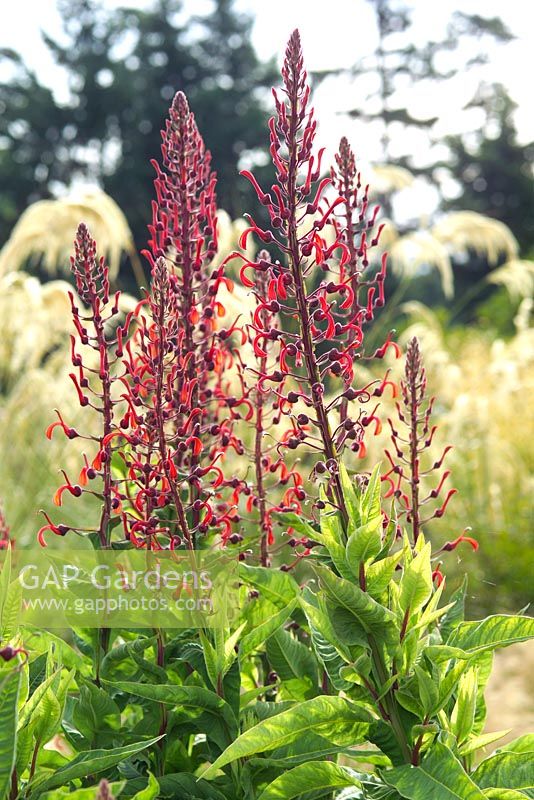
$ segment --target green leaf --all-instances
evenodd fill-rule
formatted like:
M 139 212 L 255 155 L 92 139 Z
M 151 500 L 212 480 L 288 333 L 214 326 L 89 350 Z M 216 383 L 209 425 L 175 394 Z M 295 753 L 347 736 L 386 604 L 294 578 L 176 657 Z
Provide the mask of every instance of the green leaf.
M 100 745 L 107 744 L 102 739 L 102 735 L 108 738 L 110 733 L 113 738 L 120 725 L 120 709 L 107 692 L 91 683 L 80 685 L 79 697 L 73 708 L 73 721 L 78 730 L 90 741 L 98 741 Z
M 316 636 L 321 643 L 321 649 L 324 649 L 324 644 L 327 643 L 348 663 L 352 660 L 351 654 L 347 647 L 345 642 L 338 636 L 330 618 L 323 608 L 319 603 L 318 598 L 310 593 L 307 593 L 301 600 L 301 606 L 306 616 L 312 637 L 312 640 Z M 308 598 L 312 601 L 308 603 Z
M 21 669 L 16 669 L 3 677 L 0 684 L 0 798 L 4 798 L 7 793 L 16 759 L 18 698 L 21 681 Z
M 320 511 L 320 519 L 321 535 L 318 540 L 326 547 L 337 571 L 346 579 L 352 581 L 357 579 L 357 573 L 352 570 L 347 562 L 346 555 L 346 548 L 345 544 L 346 538 L 340 513 L 337 509 L 333 508 L 323 491 L 321 495 L 325 504 L 325 508 Z
M 135 794 L 132 798 L 132 800 L 156 800 L 159 796 L 159 784 L 155 777 L 149 771 L 148 776 L 148 783 L 146 787 Z
M 372 520 L 362 526 L 358 527 L 350 535 L 346 547 L 346 558 L 353 572 L 358 572 L 359 563 L 365 563 L 375 558 L 381 550 L 382 543 L 381 539 L 382 527 L 382 519 L 380 517 Z
M 93 775 L 115 766 L 126 759 L 156 744 L 163 736 L 159 736 L 146 741 L 134 743 L 123 747 L 106 750 L 95 750 L 82 753 L 66 765 L 55 771 L 55 773 L 42 781 L 35 779 L 28 785 L 37 796 L 78 778 L 84 778 L 88 775 Z
M 516 739 L 503 745 L 497 752 L 504 752 L 502 751 L 521 753 L 534 751 L 534 733 L 527 733 Z
M 61 673 L 61 669 L 59 669 L 51 675 L 42 683 L 38 687 L 24 705 L 20 713 L 18 726 L 19 731 L 24 727 L 29 724 L 34 714 L 37 710 L 42 700 L 52 683 L 56 682 Z
M 456 627 L 449 638 L 446 644 L 460 649 L 469 653 L 481 652 L 485 650 L 492 650 L 534 638 L 534 618 L 525 616 L 503 615 L 494 615 L 480 621 L 464 622 Z
M 378 519 L 382 523 L 381 500 L 381 489 L 380 464 L 377 464 L 373 470 L 361 501 L 362 524 L 366 524 Z
M 274 569 L 259 567 L 255 567 L 239 564 L 239 574 L 244 583 L 254 586 L 260 593 L 264 597 L 272 602 L 279 608 L 286 606 L 298 597 L 299 587 L 296 581 L 289 573 Z
M 472 732 L 475 719 L 476 704 L 477 698 L 477 672 L 476 668 L 471 668 L 462 674 L 459 680 L 457 698 L 451 716 L 451 729 L 460 745 L 464 743 Z
M 490 800 L 526 800 L 527 796 L 523 793 L 512 789 L 494 788 L 488 788 L 483 790 L 484 797 Z
M 22 591 L 22 585 L 18 579 L 9 584 L 3 605 L 1 615 L 1 639 L 4 641 L 9 641 L 14 637 L 18 630 L 21 613 Z
M 368 594 L 352 583 L 336 576 L 330 569 L 316 564 L 314 568 L 328 597 L 336 604 L 349 611 L 358 621 L 367 633 L 372 633 L 379 639 L 391 642 L 396 640 L 397 635 L 394 616 L 392 612 L 372 599 Z
M 385 592 L 393 578 L 398 564 L 401 560 L 403 555 L 403 551 L 399 551 L 391 556 L 387 556 L 369 565 L 366 572 L 366 590 L 374 599 L 378 599 Z
M 471 737 L 468 740 L 463 746 L 459 748 L 459 754 L 463 757 L 477 751 L 478 750 L 484 748 L 510 733 L 512 729 L 505 729 L 500 731 L 492 732 Z
M 463 673 L 468 669 L 468 665 L 466 661 L 462 661 L 459 663 L 455 663 L 448 671 L 439 683 L 438 701 L 431 711 L 432 715 L 436 714 L 440 710 L 444 707 L 457 688 L 458 683 Z M 429 664 L 434 663 L 429 658 Z
M 108 677 L 110 673 L 118 664 L 136 654 L 141 654 L 147 649 L 155 644 L 157 640 L 155 636 L 148 638 L 139 638 L 131 642 L 126 642 L 112 648 L 103 658 L 101 668 L 101 677 Z
M 343 464 L 340 464 L 340 477 L 344 499 L 346 504 L 349 516 L 349 520 L 357 527 L 361 525 L 362 521 L 360 509 L 360 501 L 359 494 L 354 483 L 351 479 L 346 468 Z
M 350 769 L 324 761 L 312 761 L 298 766 L 284 773 L 277 778 L 261 793 L 258 800 L 290 800 L 312 790 L 330 789 L 336 789 L 348 787 L 361 787 L 361 783 L 351 773 Z
M 330 696 L 319 696 L 301 703 L 259 723 L 245 732 L 227 748 L 225 752 L 202 774 L 202 778 L 213 778 L 221 768 L 237 759 L 244 758 L 288 744 L 310 733 L 315 733 L 327 739 L 333 744 L 356 744 L 363 741 L 368 731 L 372 717 L 368 710 L 362 706 L 340 697 Z
M 491 756 L 480 763 L 472 776 L 474 781 L 482 788 L 496 787 L 519 790 L 534 790 L 534 751 L 518 753 L 514 752 L 502 752 Z
M 311 678 L 314 684 L 317 680 L 317 664 L 309 648 L 302 643 L 286 630 L 280 630 L 268 639 L 266 649 L 267 657 L 271 666 L 278 674 L 282 680 L 290 680 L 294 678 Z
M 36 717 L 38 714 L 39 720 L 33 729 L 34 735 L 38 741 L 44 744 L 52 738 L 58 731 L 60 727 L 67 696 L 67 693 L 75 673 L 74 669 L 62 677 L 59 676 L 50 686 L 47 690 L 37 710 Z
M 297 599 L 295 598 L 285 607 L 265 620 L 254 628 L 242 638 L 239 647 L 239 653 L 241 658 L 245 658 L 252 652 L 262 645 L 289 619 L 297 604 Z
M 212 644 L 204 632 L 201 629 L 200 634 L 200 639 L 202 647 L 206 669 L 212 687 L 216 689 L 218 684 L 220 674 L 222 670 L 222 665 L 218 657 L 216 649 Z
M 423 548 L 412 560 L 408 566 L 406 566 L 400 583 L 400 596 L 399 600 L 402 611 L 406 612 L 408 609 L 412 615 L 423 607 L 430 597 L 432 593 L 431 545 L 429 541 Z
M 11 580 L 11 571 L 12 559 L 11 544 L 3 553 L 4 557 L 4 561 L 0 575 L 0 628 L 3 624 L 4 608 Z
M 433 744 L 430 751 L 423 760 L 421 766 L 416 767 L 405 765 L 381 773 L 384 780 L 390 785 L 397 789 L 401 796 L 410 800 L 467 800 L 484 800 L 484 795 L 465 771 L 460 762 L 448 747 L 438 741 Z
M 222 717 L 230 730 L 234 730 L 238 724 L 230 706 L 218 695 L 208 689 L 196 686 L 183 686 L 172 684 L 148 684 L 125 681 L 112 682 L 104 681 L 108 685 L 118 691 L 125 692 L 138 697 L 175 706 L 180 706 L 194 708 Z
M 424 670 L 420 666 L 416 664 L 414 668 L 421 702 L 425 717 L 429 717 L 431 712 L 438 700 L 438 688 L 432 677 Z
M 397 739 L 390 725 L 380 719 L 375 721 L 371 726 L 368 737 L 369 741 L 378 747 L 391 761 L 392 765 L 400 765 L 405 763 L 405 757 Z
M 295 531 L 308 538 L 313 539 L 317 536 L 317 533 L 311 525 L 302 517 L 292 512 L 277 512 L 272 515 L 285 526 L 293 528 Z

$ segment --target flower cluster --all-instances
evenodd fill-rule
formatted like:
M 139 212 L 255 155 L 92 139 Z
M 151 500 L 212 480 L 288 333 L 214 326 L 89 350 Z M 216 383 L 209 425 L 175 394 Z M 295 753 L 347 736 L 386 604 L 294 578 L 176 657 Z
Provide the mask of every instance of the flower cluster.
M 404 377 L 400 384 L 403 405 L 396 403 L 397 419 L 395 423 L 389 418 L 393 451 L 386 449 L 385 453 L 391 467 L 382 479 L 390 485 L 385 497 L 396 497 L 400 506 L 399 517 L 404 516 L 411 529 L 414 547 L 424 526 L 432 520 L 442 518 L 451 499 L 457 491 L 454 487 L 448 489 L 441 500 L 445 484 L 451 473 L 442 467 L 451 446 L 446 446 L 438 459 L 424 465 L 425 454 L 430 450 L 437 428 L 431 421 L 435 397 L 427 398 L 427 378 L 417 338 L 413 337 L 409 343 L 406 354 Z M 465 533 L 446 544 L 438 552 L 454 550 L 461 542 L 467 542 L 474 550 L 478 549 L 478 542 Z M 429 490 L 422 490 L 423 484 L 435 477 L 435 485 Z M 444 578 L 438 566 L 433 577 L 439 582 Z M 402 434 L 398 426 L 403 428 Z
M 281 411 L 282 402 L 280 395 L 285 383 L 285 376 L 280 382 L 275 393 L 261 386 L 262 377 L 274 367 L 276 357 L 274 340 L 266 340 L 260 348 L 254 345 L 257 333 L 254 322 L 258 305 L 261 323 L 264 328 L 273 329 L 278 324 L 277 315 L 268 305 L 269 278 L 267 270 L 258 273 L 254 291 L 256 307 L 250 323 L 244 326 L 251 353 L 245 363 L 239 352 L 234 353 L 242 395 L 236 401 L 236 407 L 246 406 L 245 420 L 254 430 L 253 446 L 248 449 L 248 457 L 253 466 L 254 478 L 250 483 L 243 481 L 240 492 L 247 495 L 245 509 L 250 518 L 256 509 L 258 526 L 260 531 L 260 563 L 265 566 L 270 565 L 269 550 L 274 544 L 273 515 L 277 512 L 292 511 L 300 514 L 306 494 L 303 485 L 303 479 L 296 465 L 287 465 L 288 441 L 294 437 L 295 427 L 290 423 L 283 433 L 276 435 L 276 431 L 287 418 Z M 269 255 L 265 249 L 258 252 L 258 263 L 268 263 Z
M 116 425 L 117 406 L 123 405 L 123 397 L 117 397 L 114 391 L 118 378 L 117 366 L 121 362 L 133 315 L 128 313 L 123 323 L 115 324 L 119 317 L 119 292 L 110 297 L 109 270 L 103 259 L 97 257 L 96 244 L 84 223 L 78 226 L 75 242 L 75 254 L 70 260 L 79 298 L 86 307 L 79 308 L 73 293 L 69 293 L 74 326 L 77 335 L 71 335 L 71 361 L 75 371 L 69 374 L 78 395 L 80 406 L 92 408 L 101 418 L 100 435 L 80 433 L 65 422 L 60 412 L 56 412 L 59 419 L 48 427 L 46 434 L 50 440 L 56 428 L 60 428 L 68 439 L 82 438 L 96 444 L 96 453 L 90 461 L 86 455 L 77 481 L 73 483 L 63 470 L 65 482 L 55 492 L 54 503 L 61 507 L 65 492 L 75 497 L 89 493 L 103 500 L 99 522 L 95 528 L 101 547 L 108 547 L 110 542 L 110 524 L 114 516 L 120 513 L 122 496 L 112 472 L 112 446 L 111 437 Z M 45 513 L 47 524 L 38 531 L 38 540 L 45 545 L 44 534 L 48 531 L 63 536 L 71 529 L 61 524 L 55 525 Z M 99 491 L 91 488 L 98 477 L 102 485 Z M 82 357 L 79 347 L 85 348 L 87 356 Z
M 97 442 L 97 452 L 92 461 L 86 459 L 77 484 L 67 478 L 54 497 L 59 506 L 66 491 L 76 497 L 89 490 L 104 500 L 98 532 L 101 547 L 109 547 L 112 514 L 121 514 L 124 536 L 138 548 L 178 547 L 182 542 L 194 547 L 196 534 L 219 529 L 225 541 L 231 534 L 237 504 L 226 501 L 220 492 L 233 481 L 226 481 L 219 464 L 232 440 L 230 400 L 218 389 L 229 355 L 225 344 L 232 330 L 218 329 L 217 321 L 225 309 L 216 297 L 220 284 L 227 282 L 222 268 L 209 269 L 217 248 L 215 204 L 215 176 L 210 166 L 211 160 L 183 94 L 176 94 L 162 139 L 163 169 L 155 161 L 156 173 L 150 248 L 146 253 L 152 268 L 152 288 L 125 321 L 112 329 L 111 320 L 118 312 L 118 295 L 110 303 L 108 269 L 96 255 L 96 246 L 84 224 L 78 229 L 72 266 L 79 297 L 88 307 L 87 315 L 79 311 L 71 295 L 73 318 L 79 341 L 99 354 L 96 369 L 84 363 L 72 336 L 72 363 L 79 372 L 71 374 L 82 406 L 90 406 L 103 415 L 102 435 L 84 437 Z M 38 535 L 42 544 L 47 530 L 63 536 L 69 529 L 48 519 Z M 81 436 L 59 417 L 47 430 L 48 437 L 59 426 L 69 439 Z M 87 488 L 99 476 L 102 482 L 99 493 Z
M 277 178 L 269 191 L 264 191 L 250 171 L 243 171 L 269 215 L 269 227 L 261 227 L 249 216 L 249 225 L 242 235 L 240 245 L 244 248 L 251 233 L 278 255 L 244 260 L 239 274 L 244 285 L 252 289 L 258 301 L 252 326 L 254 332 L 253 347 L 260 362 L 265 356 L 267 342 L 275 342 L 278 350 L 276 367 L 259 373 L 258 392 L 273 390 L 279 399 L 280 413 L 290 416 L 293 433 L 283 442 L 292 451 L 304 445 L 319 454 L 313 473 L 327 476 L 346 520 L 346 513 L 338 475 L 339 457 L 346 446 L 362 457 L 365 451 L 363 440 L 365 428 L 377 418 L 359 409 L 355 416 L 349 414 L 349 400 L 361 403 L 382 392 L 385 384 L 353 388 L 355 358 L 362 357 L 363 325 L 373 319 L 375 309 L 384 303 L 383 287 L 386 265 L 385 256 L 375 277 L 362 279 L 362 273 L 370 265 L 369 249 L 378 243 L 381 228 L 374 231 L 378 208 L 368 217 L 368 189 L 359 197 L 360 183 L 349 147 L 344 139 L 332 177 L 321 177 L 322 150 L 313 154 L 316 131 L 313 109 L 309 107 L 310 88 L 304 68 L 299 34 L 296 30 L 289 40 L 283 68 L 283 96 L 274 92 L 276 115 L 270 121 L 270 150 Z M 390 340 L 374 356 L 383 356 Z M 330 197 L 328 189 L 338 190 Z M 327 390 L 334 396 L 327 401 Z M 342 415 L 333 420 L 334 413 Z

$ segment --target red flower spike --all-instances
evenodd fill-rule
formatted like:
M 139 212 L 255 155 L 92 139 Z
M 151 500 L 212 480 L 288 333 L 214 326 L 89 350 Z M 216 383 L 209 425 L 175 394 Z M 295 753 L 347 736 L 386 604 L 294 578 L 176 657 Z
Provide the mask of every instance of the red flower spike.
M 358 197 L 357 175 L 348 143 L 343 139 L 336 169 L 326 178 L 320 176 L 321 149 L 317 157 L 312 153 L 316 132 L 313 110 L 309 106 L 310 91 L 303 63 L 299 34 L 296 30 L 289 39 L 282 71 L 283 93 L 273 92 L 277 116 L 269 122 L 271 155 L 276 172 L 276 182 L 267 192 L 257 184 L 253 175 L 247 171 L 244 176 L 253 183 L 261 203 L 266 206 L 272 229 L 261 229 L 249 215 L 249 225 L 241 237 L 240 246 L 245 248 L 251 234 L 279 250 L 279 258 L 266 253 L 242 264 L 241 273 L 242 284 L 253 289 L 257 302 L 253 318 L 251 344 L 258 363 L 254 405 L 260 403 L 263 407 L 275 396 L 277 419 L 283 415 L 293 415 L 294 404 L 299 401 L 310 407 L 315 423 L 309 426 L 306 414 L 296 414 L 293 431 L 279 438 L 277 448 L 295 449 L 309 444 L 316 452 L 318 439 L 326 462 L 336 464 L 347 444 L 362 458 L 365 453 L 361 418 L 354 419 L 351 435 L 332 437 L 339 424 L 330 417 L 339 409 L 343 423 L 348 417 L 348 401 L 345 395 L 354 377 L 353 361 L 363 344 L 362 324 L 366 316 L 371 320 L 376 303 L 383 300 L 383 287 L 378 286 L 384 275 L 361 277 L 368 266 L 368 253 L 372 245 L 365 240 L 375 224 L 377 210 L 367 219 L 368 196 Z M 337 470 L 333 469 L 330 481 L 345 523 L 347 515 Z M 257 426 L 256 465 L 263 459 L 263 437 Z M 335 398 L 327 407 L 324 397 L 324 383 L 327 379 Z M 321 233 L 326 226 L 334 233 L 334 241 L 327 244 Z M 263 503 L 260 514 L 267 537 L 267 510 Z M 359 287 L 365 285 L 366 305 L 361 307 Z M 289 330 L 294 331 L 297 320 L 299 333 L 289 333 L 281 320 L 289 319 Z M 325 199 L 325 190 L 333 184 L 336 194 Z M 369 392 L 353 392 L 361 400 L 369 400 Z M 325 340 L 335 343 L 330 355 L 324 348 Z M 327 283 L 322 274 L 324 269 L 332 279 Z M 256 485 L 262 493 L 262 483 L 257 477 Z M 295 381 L 299 391 L 292 389 Z
M 97 441 L 98 451 L 90 466 L 86 454 L 80 474 L 80 484 L 73 485 L 66 477 L 66 483 L 59 487 L 54 496 L 55 505 L 61 506 L 65 490 L 77 498 L 81 495 L 89 479 L 96 477 L 97 471 L 102 482 L 101 494 L 104 499 L 99 520 L 95 528 L 99 535 L 102 548 L 108 546 L 110 533 L 109 526 L 113 509 L 115 487 L 111 469 L 111 445 L 102 444 L 102 440 L 112 431 L 114 408 L 118 401 L 112 398 L 112 386 L 117 378 L 112 372 L 112 367 L 122 348 L 122 338 L 127 335 L 130 317 L 118 329 L 114 338 L 105 332 L 105 326 L 118 312 L 118 294 L 110 300 L 108 269 L 103 259 L 97 257 L 96 244 L 83 222 L 78 228 L 74 245 L 74 256 L 70 259 L 78 295 L 89 311 L 84 310 L 82 318 L 73 293 L 69 292 L 75 335 L 71 336 L 70 346 L 72 363 L 79 373 L 70 373 L 81 407 L 90 405 L 102 414 L 103 424 L 102 438 Z M 76 349 L 76 337 L 83 347 L 92 349 L 98 360 L 99 368 L 97 374 L 91 369 L 84 369 L 83 354 Z M 66 436 L 71 439 L 81 436 L 78 432 L 64 423 L 58 411 L 58 421 L 50 425 L 45 433 L 50 439 L 56 427 L 61 427 Z M 46 529 L 62 535 L 70 530 L 63 525 L 55 526 L 50 523 L 38 532 L 38 539 L 43 546 Z M 85 437 L 95 440 L 94 436 Z
M 416 543 L 423 526 L 432 519 L 439 519 L 445 514 L 448 503 L 457 490 L 453 488 L 449 490 L 442 505 L 431 513 L 426 519 L 422 519 L 422 506 L 436 499 L 440 494 L 444 484 L 450 474 L 450 470 L 445 470 L 439 477 L 437 485 L 424 496 L 423 486 L 435 471 L 440 470 L 444 459 L 450 447 L 446 447 L 441 459 L 430 464 L 430 468 L 424 469 L 421 466 L 424 454 L 431 446 L 436 426 L 430 427 L 430 422 L 434 398 L 426 399 L 427 379 L 417 339 L 413 338 L 408 344 L 404 377 L 400 385 L 402 404 L 396 403 L 398 424 L 404 435 L 400 434 L 396 423 L 389 419 L 394 456 L 386 449 L 385 454 L 392 467 L 385 477 L 390 486 L 387 496 L 395 496 L 404 502 L 405 508 L 402 512 L 412 527 L 413 544 Z M 449 544 L 442 549 L 453 549 Z M 393 475 L 398 476 L 395 483 Z M 454 546 L 460 541 L 456 539 Z

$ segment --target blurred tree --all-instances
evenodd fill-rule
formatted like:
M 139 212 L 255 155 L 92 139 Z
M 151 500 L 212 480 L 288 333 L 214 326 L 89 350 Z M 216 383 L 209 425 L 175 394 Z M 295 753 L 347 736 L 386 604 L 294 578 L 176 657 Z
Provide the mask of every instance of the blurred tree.
M 180 0 L 156 0 L 146 9 L 123 8 L 109 12 L 96 0 L 58 0 L 63 23 L 63 35 L 56 39 L 43 37 L 58 64 L 66 70 L 70 97 L 66 106 L 59 103 L 12 51 L 0 54 L 13 65 L 13 80 L 0 88 L 0 178 L 5 192 L 0 209 L 0 240 L 4 240 L 19 214 L 33 200 L 50 196 L 55 184 L 68 185 L 77 175 L 98 181 L 124 211 L 138 245 L 144 244 L 150 213 L 153 172 L 149 159 L 160 156 L 160 128 L 173 95 L 179 88 L 186 92 L 208 146 L 213 152 L 214 166 L 219 175 L 218 195 L 220 204 L 234 217 L 242 212 L 250 186 L 237 175 L 241 161 L 262 162 L 267 117 L 262 96 L 275 77 L 274 63 L 260 64 L 250 43 L 251 18 L 236 10 L 234 0 L 214 0 L 212 12 L 202 17 L 187 15 Z
M 519 243 L 522 256 L 530 257 L 534 256 L 534 141 L 523 145 L 518 142 L 513 116 L 516 106 L 502 84 L 482 85 L 469 106 L 481 108 L 485 115 L 485 121 L 477 131 L 468 135 L 449 137 L 445 140 L 451 152 L 451 159 L 447 165 L 449 173 L 458 183 L 458 195 L 444 203 L 445 207 L 470 209 L 502 221 L 511 229 Z
M 0 199 L 0 244 L 4 242 L 24 209 L 35 200 L 51 197 L 50 185 L 56 181 L 65 182 L 71 168 L 66 168 L 65 153 L 60 146 L 63 130 L 67 124 L 68 116 L 55 102 L 52 92 L 40 84 L 36 75 L 27 68 L 15 52 L 5 49 L 0 51 L 0 62 L 10 63 L 13 78 L 7 83 L 0 85 L 0 181 L 2 188 Z
M 420 45 L 414 43 L 412 9 L 396 0 L 366 0 L 372 7 L 375 15 L 377 43 L 374 53 L 359 60 L 348 71 L 355 79 L 364 78 L 366 88 L 374 84 L 374 88 L 366 94 L 365 101 L 347 112 L 349 116 L 367 122 L 379 121 L 382 126 L 381 141 L 384 161 L 391 160 L 391 147 L 395 127 L 415 131 L 430 131 L 438 117 L 421 117 L 413 114 L 398 94 L 400 88 L 406 88 L 408 77 L 411 87 L 417 92 L 421 92 L 421 81 L 438 82 L 452 78 L 462 70 L 487 62 L 487 57 L 483 52 L 483 45 L 488 38 L 502 43 L 515 38 L 500 19 L 470 15 L 460 11 L 455 12 L 447 28 L 445 39 L 431 40 Z M 456 52 L 454 66 L 447 68 L 440 66 L 443 54 Z M 414 171 L 413 158 L 407 157 L 394 159 L 397 164 L 403 164 Z
M 369 125 L 376 125 L 380 139 L 383 180 L 375 193 L 384 217 L 394 220 L 394 226 L 401 237 L 396 248 L 409 245 L 406 254 L 410 262 L 422 261 L 416 279 L 406 291 L 406 298 L 422 300 L 432 306 L 442 304 L 444 299 L 439 283 L 429 269 L 433 262 L 428 250 L 429 233 L 433 220 L 431 215 L 424 219 L 397 220 L 395 212 L 395 190 L 403 188 L 402 167 L 413 176 L 421 177 L 438 189 L 445 168 L 449 177 L 451 168 L 457 180 L 462 182 L 461 169 L 454 170 L 455 147 L 462 147 L 463 137 L 444 141 L 450 145 L 449 158 L 437 161 L 432 150 L 432 144 L 444 143 L 442 138 L 436 140 L 433 128 L 439 117 L 416 114 L 411 101 L 416 100 L 421 107 L 420 99 L 466 70 L 488 62 L 487 46 L 490 42 L 505 43 L 515 38 L 501 20 L 458 11 L 453 14 L 443 37 L 418 43 L 412 17 L 415 4 L 405 4 L 400 0 L 366 0 L 373 10 L 376 29 L 376 45 L 372 53 L 365 55 L 347 70 L 332 70 L 317 74 L 320 79 L 343 72 L 354 79 L 354 96 L 361 94 L 361 101 L 342 112 Z M 489 264 L 484 253 L 477 255 L 473 246 L 461 259 L 450 257 L 457 298 L 469 293 L 466 302 L 462 304 L 462 319 L 472 318 L 474 304 L 491 295 L 492 289 L 487 286 L 475 288 L 497 264 Z M 487 206 L 471 204 L 466 196 L 454 201 L 446 208 L 455 209 L 462 208 L 487 213 Z M 400 280 L 398 275 L 389 274 L 389 292 L 397 291 Z M 498 213 L 493 215 L 509 224 L 514 211 L 511 207 L 508 217 Z M 409 152 L 402 152 L 403 141 L 409 141 Z M 531 197 L 524 209 L 532 209 Z M 449 261 L 449 255 L 442 250 L 441 256 Z M 489 157 L 496 158 L 498 153 L 494 150 Z M 394 247 L 389 247 L 394 262 Z

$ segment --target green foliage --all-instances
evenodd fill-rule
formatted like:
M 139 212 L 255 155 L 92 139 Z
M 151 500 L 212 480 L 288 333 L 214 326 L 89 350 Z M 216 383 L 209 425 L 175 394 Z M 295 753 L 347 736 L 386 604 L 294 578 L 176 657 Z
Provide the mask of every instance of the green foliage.
M 118 798 L 172 798 L 184 796 L 209 800 L 275 800 L 279 798 L 329 798 L 342 791 L 356 800 L 441 798 L 518 800 L 533 791 L 533 737 L 522 737 L 479 763 L 476 755 L 507 732 L 484 733 L 484 693 L 494 650 L 534 637 L 533 620 L 527 617 L 498 615 L 474 622 L 463 621 L 465 584 L 443 605 L 443 589 L 432 586 L 432 553 L 422 534 L 414 548 L 408 540 L 391 537 L 392 524 L 384 525 L 379 496 L 379 474 L 375 471 L 366 489 L 360 490 L 344 472 L 343 481 L 351 516 L 348 537 L 344 537 L 338 511 L 327 502 L 321 511 L 312 558 L 315 578 L 302 588 L 292 574 L 270 568 L 241 565 L 244 605 L 229 629 L 165 632 L 165 660 L 157 660 L 157 636 L 117 631 L 101 664 L 99 684 L 92 680 L 94 641 L 86 631 L 79 631 L 71 647 L 35 630 L 26 632 L 32 647 L 29 662 L 4 670 L 2 701 L 5 736 L 0 743 L 0 777 L 10 787 L 15 763 L 19 791 L 27 798 L 95 797 L 98 776 L 106 778 Z M 0 608 L 11 618 L 9 597 L 12 590 L 8 556 L 0 581 Z M 370 529 L 380 540 L 368 548 Z M 57 664 L 56 657 L 64 657 L 71 670 Z M 52 750 L 43 748 L 50 740 L 61 745 Z M 373 587 L 371 595 L 360 583 Z
M 0 727 L 0 797 L 5 798 L 11 782 L 11 775 L 15 764 L 16 756 L 18 703 L 21 680 L 21 672 L 19 668 L 0 672 L 0 712 L 2 723 Z

